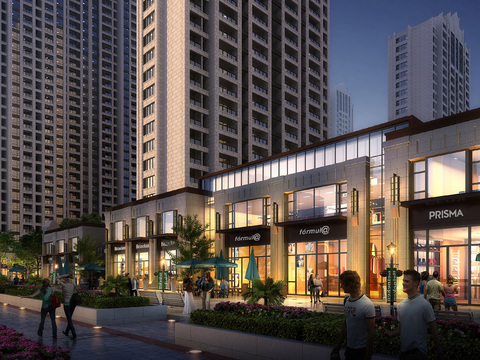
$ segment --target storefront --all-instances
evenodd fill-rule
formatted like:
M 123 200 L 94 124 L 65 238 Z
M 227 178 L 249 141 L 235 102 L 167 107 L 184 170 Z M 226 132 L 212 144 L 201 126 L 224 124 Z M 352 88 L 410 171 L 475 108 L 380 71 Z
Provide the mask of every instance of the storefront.
M 250 254 L 253 249 L 258 268 L 260 279 L 264 280 L 268 277 L 271 277 L 271 263 L 270 258 L 271 254 L 270 237 L 270 228 L 267 226 L 257 226 L 247 230 L 235 229 L 222 231 L 225 235 L 225 242 L 229 256 L 229 261 L 236 263 L 239 266 L 228 270 L 230 286 L 233 289 L 241 289 L 242 284 L 248 284 L 249 280 L 245 278 L 246 271 L 248 266 Z
M 459 293 L 456 299 L 458 304 L 480 304 L 480 261 L 476 261 L 477 256 L 480 252 L 480 193 L 470 193 L 443 197 L 443 198 L 417 200 L 403 203 L 401 204 L 410 209 L 410 222 L 412 231 L 414 250 L 414 267 L 418 272 L 427 271 L 430 275 L 435 271 L 439 272 L 441 282 L 445 283 L 448 275 L 452 275 L 458 282 Z
M 299 222 L 291 222 L 278 224 L 285 227 L 285 241 L 287 248 L 287 272 L 288 294 L 304 295 L 308 294 L 308 280 L 311 275 L 315 276 L 319 274 L 326 291 L 326 296 L 335 296 L 344 295 L 339 283 L 339 274 L 346 270 L 347 248 L 347 229 L 346 218 L 342 216 L 338 216 L 326 219 L 317 219 L 309 221 Z

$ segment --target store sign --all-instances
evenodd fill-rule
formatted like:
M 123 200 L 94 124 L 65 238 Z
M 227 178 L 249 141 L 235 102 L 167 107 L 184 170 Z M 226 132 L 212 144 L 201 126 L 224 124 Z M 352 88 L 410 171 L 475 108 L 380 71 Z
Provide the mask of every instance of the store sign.
M 443 226 L 447 224 L 464 225 L 469 225 L 478 222 L 478 218 L 480 211 L 480 205 L 473 203 L 457 203 L 453 204 L 448 204 L 429 206 L 415 207 L 410 209 L 411 223 L 413 228 L 424 228 L 438 225 Z
M 270 231 L 267 229 L 259 229 L 255 231 L 236 233 L 234 232 L 225 234 L 226 238 L 226 242 L 227 246 L 232 247 L 252 246 L 261 245 L 266 245 L 270 244 Z
M 114 251 L 125 251 L 125 246 L 115 246 L 114 249 Z
M 332 221 L 332 222 L 310 225 L 295 225 L 293 224 L 285 227 L 285 239 L 289 242 L 302 242 L 324 240 L 329 240 L 346 238 L 347 234 L 347 226 L 346 221 L 336 221 Z
M 142 249 L 147 249 L 149 248 L 149 244 L 147 243 L 139 243 L 141 244 L 136 244 L 136 248 L 137 250 Z

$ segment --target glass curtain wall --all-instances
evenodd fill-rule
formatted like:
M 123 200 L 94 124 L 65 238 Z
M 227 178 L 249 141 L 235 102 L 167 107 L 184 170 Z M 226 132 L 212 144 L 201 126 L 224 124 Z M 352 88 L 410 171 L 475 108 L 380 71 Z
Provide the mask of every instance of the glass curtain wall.
M 230 248 L 230 261 L 235 263 L 239 266 L 237 268 L 227 269 L 229 274 L 228 278 L 231 289 L 241 289 L 242 284 L 248 284 L 249 280 L 245 279 L 245 276 L 249 261 L 250 253 L 253 248 L 256 259 L 260 278 L 263 282 L 267 277 L 271 277 L 270 258 L 270 245 L 260 245 L 258 246 L 254 246 L 234 247 Z

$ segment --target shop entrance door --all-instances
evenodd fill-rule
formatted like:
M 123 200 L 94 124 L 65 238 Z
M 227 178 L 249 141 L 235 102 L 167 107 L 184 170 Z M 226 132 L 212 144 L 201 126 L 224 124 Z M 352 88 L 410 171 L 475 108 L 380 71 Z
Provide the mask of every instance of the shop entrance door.
M 433 268 L 441 273 L 440 274 L 440 281 L 444 284 L 446 283 L 448 275 L 452 275 L 457 281 L 457 285 L 459 288 L 459 294 L 455 297 L 458 304 L 468 304 L 468 293 L 469 289 L 468 278 L 468 264 L 466 260 L 468 259 L 468 250 L 467 246 L 441 246 L 439 249 L 439 264 Z M 436 262 L 435 251 L 434 252 L 432 262 Z M 434 269 L 430 272 L 433 273 Z

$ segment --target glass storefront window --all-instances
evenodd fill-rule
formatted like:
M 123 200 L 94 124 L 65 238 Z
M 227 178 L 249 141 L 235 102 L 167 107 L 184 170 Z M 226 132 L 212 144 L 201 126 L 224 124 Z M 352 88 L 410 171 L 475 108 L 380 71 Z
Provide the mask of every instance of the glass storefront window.
M 295 192 L 295 193 L 287 195 L 287 202 L 288 216 L 289 220 L 296 220 L 337 215 L 340 211 L 337 197 L 338 187 L 337 185 L 330 185 L 326 186 L 320 187 Z
M 428 197 L 436 197 L 464 193 L 466 186 L 466 178 L 465 174 L 466 170 L 465 161 L 466 153 L 464 151 L 428 158 L 427 161 Z
M 270 198 L 260 198 L 258 199 L 235 203 L 226 207 L 226 214 L 228 221 L 228 228 L 238 228 L 250 226 L 267 225 L 270 223 Z M 232 218 L 235 222 L 231 223 Z
M 125 254 L 116 254 L 118 255 L 114 255 L 114 269 L 113 267 L 114 275 L 115 277 L 119 275 L 125 276 Z
M 140 217 L 136 218 L 136 232 L 135 236 L 138 237 L 146 237 L 147 235 L 147 217 L 143 216 L 144 217 Z
M 137 252 L 135 255 L 135 275 L 148 276 L 149 271 L 148 262 L 148 252 Z
M 230 256 L 229 260 L 237 264 L 237 268 L 228 269 L 229 275 L 228 282 L 229 280 L 231 288 L 241 289 L 242 284 L 248 284 L 249 282 L 245 277 L 246 271 L 248 266 L 251 249 L 253 249 L 256 260 L 260 278 L 263 282 L 267 277 L 271 277 L 270 264 L 270 245 L 261 245 L 257 246 L 253 246 L 233 247 L 229 249 Z
M 174 211 L 170 211 L 164 212 L 161 215 L 161 228 L 162 234 L 168 234 L 173 233 L 173 228 L 175 225 L 177 216 L 177 212 L 175 209 Z

